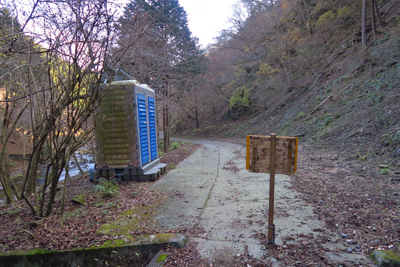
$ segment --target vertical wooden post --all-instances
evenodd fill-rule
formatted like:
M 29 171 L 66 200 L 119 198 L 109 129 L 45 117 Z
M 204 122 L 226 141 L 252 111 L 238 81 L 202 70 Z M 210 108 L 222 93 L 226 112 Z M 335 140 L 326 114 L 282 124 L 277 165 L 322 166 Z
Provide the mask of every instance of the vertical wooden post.
M 257 147 L 258 143 L 257 139 L 254 139 L 253 142 L 253 149 L 252 154 L 253 152 L 252 163 L 252 172 L 256 172 L 257 155 Z
M 276 145 L 276 134 L 272 132 L 271 136 L 270 155 L 270 180 L 269 201 L 269 211 L 268 232 L 268 243 L 270 244 L 274 244 L 275 242 L 275 226 L 273 222 L 274 208 L 274 195 L 275 177 L 275 173 Z

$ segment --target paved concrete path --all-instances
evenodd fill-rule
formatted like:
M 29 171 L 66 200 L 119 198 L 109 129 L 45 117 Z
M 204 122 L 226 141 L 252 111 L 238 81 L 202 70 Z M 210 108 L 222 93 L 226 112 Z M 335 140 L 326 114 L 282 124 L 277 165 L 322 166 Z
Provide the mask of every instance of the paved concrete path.
M 190 141 L 204 145 L 201 148 L 154 184 L 154 189 L 165 189 L 175 192 L 175 197 L 168 200 L 160 209 L 160 214 L 155 218 L 161 228 L 168 229 L 191 227 L 198 222 L 200 227 L 204 228 L 206 232 L 202 237 L 197 240 L 199 252 L 203 257 L 211 259 L 220 252 L 228 251 L 233 255 L 246 252 L 259 259 L 265 253 L 264 248 L 254 236 L 257 231 L 267 234 L 268 216 L 269 174 L 253 174 L 245 170 L 245 155 L 246 151 L 244 146 L 229 143 L 208 141 Z M 323 222 L 317 220 L 310 206 L 300 199 L 297 193 L 289 189 L 290 177 L 283 175 L 276 175 L 275 202 L 275 213 L 274 222 L 276 226 L 276 244 L 282 244 L 282 237 L 303 233 L 306 235 L 316 228 L 325 228 Z

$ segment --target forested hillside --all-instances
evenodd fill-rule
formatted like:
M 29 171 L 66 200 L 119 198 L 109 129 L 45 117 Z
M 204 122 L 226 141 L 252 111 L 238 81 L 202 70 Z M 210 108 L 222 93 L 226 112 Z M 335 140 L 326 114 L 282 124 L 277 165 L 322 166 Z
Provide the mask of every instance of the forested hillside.
M 396 0 L 378 0 L 373 10 L 373 1 L 366 1 L 365 35 L 362 34 L 363 1 L 297 0 L 261 1 L 243 0 L 245 11 L 238 9 L 232 20 L 232 28 L 223 32 L 214 46 L 210 47 L 207 56 L 210 65 L 199 84 L 186 99 L 184 112 L 177 108 L 178 113 L 175 117 L 176 133 L 184 136 L 229 137 L 242 139 L 249 134 L 268 134 L 274 132 L 280 135 L 293 135 L 301 137 L 301 142 L 307 142 L 325 148 L 346 151 L 349 157 L 365 160 L 378 155 L 395 164 L 395 158 L 400 158 L 400 2 Z

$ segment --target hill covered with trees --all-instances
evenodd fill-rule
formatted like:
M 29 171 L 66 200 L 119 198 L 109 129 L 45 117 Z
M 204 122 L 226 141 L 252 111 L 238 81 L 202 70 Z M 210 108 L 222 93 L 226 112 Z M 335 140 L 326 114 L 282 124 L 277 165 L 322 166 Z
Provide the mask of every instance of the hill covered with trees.
M 306 142 L 322 148 L 346 152 L 346 157 L 364 159 L 378 158 L 383 162 L 399 167 L 400 149 L 400 111 L 399 107 L 400 65 L 400 3 L 394 0 L 368 1 L 288 0 L 270 1 L 242 0 L 242 8 L 237 9 L 232 19 L 232 28 L 222 32 L 215 45 L 210 47 L 207 56 L 209 65 L 198 84 L 186 97 L 185 105 L 176 108 L 177 112 L 174 119 L 176 133 L 183 136 L 223 137 L 244 139 L 249 134 L 268 134 L 275 132 L 280 135 L 299 136 L 302 143 Z

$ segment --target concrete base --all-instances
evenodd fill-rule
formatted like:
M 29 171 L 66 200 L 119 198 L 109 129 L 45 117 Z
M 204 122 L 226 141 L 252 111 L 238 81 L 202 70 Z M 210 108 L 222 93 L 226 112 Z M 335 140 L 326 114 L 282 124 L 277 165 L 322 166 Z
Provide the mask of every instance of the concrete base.
M 83 249 L 79 249 L 72 251 L 42 251 L 34 253 L 4 255 L 0 256 L 0 267 L 28 267 L 51 266 L 66 267 L 83 266 L 87 267 L 96 266 L 146 266 L 157 253 L 162 249 L 171 246 L 180 248 L 186 244 L 187 239 L 184 235 L 178 234 L 162 234 L 158 235 L 154 235 L 137 237 L 137 241 L 130 244 L 122 245 L 113 245 Z
M 159 158 L 141 167 L 130 166 L 124 167 L 108 167 L 96 168 L 94 167 L 89 169 L 89 177 L 91 181 L 97 182 L 100 177 L 102 177 L 106 179 L 110 179 L 110 177 L 118 179 L 120 181 L 154 181 L 158 179 L 166 170 L 166 164 L 160 162 Z

